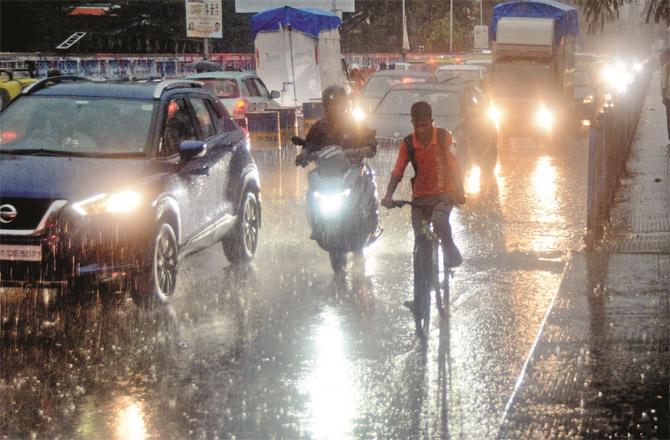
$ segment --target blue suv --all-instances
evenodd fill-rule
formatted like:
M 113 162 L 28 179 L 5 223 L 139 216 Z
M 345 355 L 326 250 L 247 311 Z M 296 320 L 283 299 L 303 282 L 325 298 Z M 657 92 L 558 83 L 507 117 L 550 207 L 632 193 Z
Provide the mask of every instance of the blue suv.
M 261 221 L 261 205 L 258 169 L 251 155 L 248 136 L 232 121 L 223 105 L 198 82 L 180 80 L 140 83 L 115 83 L 95 82 L 75 77 L 56 77 L 40 81 L 29 88 L 0 113 L 0 287 L 51 287 L 62 293 L 94 287 L 104 292 L 107 285 L 128 290 L 136 302 L 167 301 L 174 292 L 179 263 L 182 258 L 220 242 L 229 261 L 235 264 L 250 260 L 256 251 Z

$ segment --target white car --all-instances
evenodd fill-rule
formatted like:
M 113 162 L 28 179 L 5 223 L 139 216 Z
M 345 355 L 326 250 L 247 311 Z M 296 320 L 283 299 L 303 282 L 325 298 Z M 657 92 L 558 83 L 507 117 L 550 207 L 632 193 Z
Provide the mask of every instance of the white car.
M 217 96 L 232 116 L 237 117 L 242 117 L 248 112 L 256 112 L 280 107 L 276 100 L 281 94 L 277 91 L 268 92 L 267 88 L 261 79 L 252 72 L 214 71 L 216 72 L 205 72 L 187 76 L 185 79 L 200 81 Z
M 435 71 L 435 76 L 438 82 L 450 81 L 455 78 L 461 78 L 475 82 L 477 85 L 486 78 L 486 69 L 482 66 L 470 64 L 446 64 L 441 66 Z

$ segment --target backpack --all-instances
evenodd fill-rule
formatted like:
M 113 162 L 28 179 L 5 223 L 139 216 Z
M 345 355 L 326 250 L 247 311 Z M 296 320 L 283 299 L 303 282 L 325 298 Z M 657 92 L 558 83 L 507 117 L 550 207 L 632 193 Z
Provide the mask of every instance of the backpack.
M 454 192 L 449 194 L 455 204 L 464 204 L 466 201 L 462 174 L 457 159 L 449 150 L 446 141 L 447 130 L 438 127 L 437 131 L 438 145 L 442 149 L 443 155 L 446 159 L 447 163 L 447 177 L 451 182 L 454 188 Z M 413 133 L 404 138 L 404 142 L 406 146 L 409 159 L 412 164 L 415 176 L 411 179 L 413 185 L 415 179 L 419 172 L 417 164 L 415 160 L 415 149 L 413 143 Z

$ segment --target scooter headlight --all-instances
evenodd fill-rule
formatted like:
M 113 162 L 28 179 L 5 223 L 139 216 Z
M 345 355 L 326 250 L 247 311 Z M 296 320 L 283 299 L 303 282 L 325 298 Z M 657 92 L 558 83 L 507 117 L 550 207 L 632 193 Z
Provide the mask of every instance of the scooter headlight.
M 344 202 L 351 192 L 350 188 L 335 194 L 323 194 L 315 191 L 314 196 L 317 201 L 319 205 L 320 210 L 323 214 L 330 215 L 338 212 L 341 208 Z

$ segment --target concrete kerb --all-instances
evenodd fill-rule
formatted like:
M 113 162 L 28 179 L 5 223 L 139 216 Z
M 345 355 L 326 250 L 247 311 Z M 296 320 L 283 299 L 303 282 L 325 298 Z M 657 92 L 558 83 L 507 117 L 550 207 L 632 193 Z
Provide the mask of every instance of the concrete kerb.
M 557 290 L 552 298 L 545 314 L 542 320 L 537 334 L 527 356 L 523 366 L 515 383 L 514 388 L 503 411 L 500 421 L 500 425 L 497 438 L 502 439 L 509 438 L 504 436 L 505 430 L 505 425 L 519 392 L 524 385 L 524 380 L 530 371 L 538 345 L 541 340 L 549 318 L 553 311 L 557 299 L 560 293 L 568 283 L 572 281 L 576 255 L 584 255 L 579 251 L 573 250 L 569 252 L 566 264 L 561 276 L 561 281 Z

